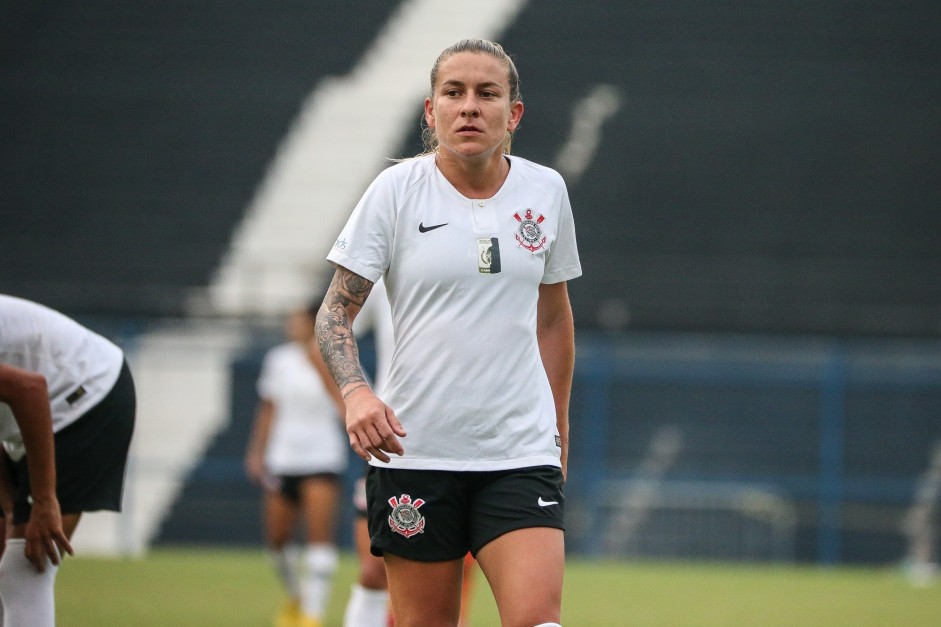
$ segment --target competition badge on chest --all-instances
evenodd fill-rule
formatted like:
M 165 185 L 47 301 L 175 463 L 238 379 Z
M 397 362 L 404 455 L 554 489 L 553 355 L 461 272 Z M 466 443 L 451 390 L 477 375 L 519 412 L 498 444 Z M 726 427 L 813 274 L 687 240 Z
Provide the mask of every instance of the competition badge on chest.
M 391 529 L 407 538 L 423 532 L 425 525 L 425 519 L 418 510 L 425 502 L 420 498 L 413 501 L 409 495 L 404 494 L 397 498 L 393 497 L 387 501 L 393 509 L 388 519 Z
M 498 238 L 481 238 L 477 240 L 478 266 L 479 273 L 494 274 L 501 272 L 501 264 L 499 242 Z
M 532 209 L 527 209 L 522 218 L 518 212 L 514 213 L 514 217 L 519 223 L 518 231 L 515 236 L 519 246 L 523 247 L 534 254 L 539 250 L 544 248 L 547 240 L 547 236 L 543 235 L 540 225 L 545 219 L 541 213 L 537 218 L 534 218 Z

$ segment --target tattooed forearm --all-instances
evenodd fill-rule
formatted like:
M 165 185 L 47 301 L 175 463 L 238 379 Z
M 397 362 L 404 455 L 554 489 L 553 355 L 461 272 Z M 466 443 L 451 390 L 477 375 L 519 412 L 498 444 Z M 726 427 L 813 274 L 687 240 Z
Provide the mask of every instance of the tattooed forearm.
M 354 383 L 358 387 L 365 384 L 366 379 L 360 363 L 357 343 L 352 331 L 352 322 L 364 303 L 372 288 L 373 283 L 342 267 L 338 267 L 317 316 L 317 335 L 321 353 L 327 366 L 339 389 L 346 394 L 354 389 L 349 385 Z

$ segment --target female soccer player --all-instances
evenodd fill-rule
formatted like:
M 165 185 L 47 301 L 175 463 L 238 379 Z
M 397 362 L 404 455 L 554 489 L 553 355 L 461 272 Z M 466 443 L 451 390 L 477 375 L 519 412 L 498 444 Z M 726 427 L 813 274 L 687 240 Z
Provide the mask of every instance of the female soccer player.
M 120 511 L 128 452 L 135 420 L 137 394 L 121 348 L 62 314 L 40 304 L 0 294 L 0 436 L 4 449 L 0 454 L 0 496 L 8 539 L 0 563 L 1 625 L 10 626 L 50 627 L 55 624 L 54 585 L 61 554 L 73 552 L 69 542 L 83 512 L 101 510 Z
M 324 358 L 346 402 L 346 428 L 353 450 L 370 463 L 367 480 L 371 550 L 384 558 L 396 627 L 457 625 L 459 615 L 462 561 L 470 549 L 491 586 L 504 626 L 525 627 L 559 625 L 564 564 L 563 485 L 568 446 L 568 408 L 574 359 L 574 325 L 565 281 L 581 275 L 571 208 L 561 175 L 547 168 L 509 154 L 511 140 L 524 112 L 515 64 L 499 45 L 483 40 L 464 40 L 441 52 L 431 71 L 431 92 L 424 104 L 428 152 L 384 170 L 369 187 L 327 257 L 337 268 L 318 317 L 318 335 Z M 361 369 L 351 323 L 377 280 L 384 277 L 395 329 L 395 350 L 382 401 L 372 391 Z
M 342 402 L 313 341 L 316 308 L 295 311 L 285 324 L 289 341 L 268 350 L 257 385 L 261 399 L 245 460 L 247 475 L 263 487 L 263 520 L 266 542 L 277 571 L 289 597 L 275 623 L 286 626 L 319 627 L 324 618 L 333 576 L 338 562 L 335 535 L 341 476 L 347 465 L 347 448 L 340 419 Z M 297 519 L 303 520 L 306 545 L 301 552 L 291 544 Z

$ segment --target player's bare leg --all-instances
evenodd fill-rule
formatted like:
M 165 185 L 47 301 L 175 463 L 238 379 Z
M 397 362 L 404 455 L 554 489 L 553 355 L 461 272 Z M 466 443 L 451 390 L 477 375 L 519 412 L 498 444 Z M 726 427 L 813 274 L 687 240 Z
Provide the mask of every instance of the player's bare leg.
M 262 518 L 266 551 L 283 586 L 287 597 L 277 615 L 275 623 L 279 625 L 292 625 L 296 622 L 300 605 L 297 573 L 296 565 L 299 551 L 298 547 L 290 542 L 297 515 L 297 509 L 291 501 L 276 491 L 266 490 L 263 497 L 263 509 Z
M 461 602 L 460 617 L 459 627 L 468 627 L 470 624 L 470 612 L 476 567 L 476 560 L 469 552 L 465 557 L 463 567 L 463 576 Z
M 503 627 L 531 627 L 544 623 L 560 623 L 564 562 L 564 536 L 561 529 L 538 527 L 512 531 L 497 538 L 482 548 L 477 555 L 478 562 L 492 589 Z
M 267 546 L 273 549 L 279 549 L 285 546 L 291 537 L 297 514 L 296 508 L 289 500 L 278 493 L 270 491 L 266 491 L 263 498 L 263 517 L 264 539 Z
M 395 627 L 454 627 L 459 622 L 463 563 L 463 557 L 455 560 L 430 562 L 424 562 L 405 559 L 387 553 L 384 558 L 389 584 L 389 589 Z
M 80 521 L 82 514 L 81 512 L 77 513 L 63 513 L 62 516 L 63 530 L 67 538 L 71 540 L 72 536 Z
M 340 486 L 338 481 L 320 478 L 312 478 L 304 481 L 301 485 L 301 504 L 306 534 L 307 542 L 312 544 L 319 543 L 334 543 L 337 512 L 337 506 L 340 494 Z
M 382 627 L 390 623 L 389 605 L 385 567 L 382 559 L 371 554 L 368 527 L 365 517 L 359 516 L 355 521 L 353 531 L 359 566 L 357 582 L 353 585 L 344 616 L 344 627 Z

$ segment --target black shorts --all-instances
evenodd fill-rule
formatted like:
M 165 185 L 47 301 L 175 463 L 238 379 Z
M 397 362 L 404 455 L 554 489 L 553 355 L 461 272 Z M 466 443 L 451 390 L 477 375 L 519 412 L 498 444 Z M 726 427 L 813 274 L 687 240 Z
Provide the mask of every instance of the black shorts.
M 270 492 L 276 492 L 278 495 L 294 504 L 299 504 L 301 501 L 301 486 L 305 480 L 324 480 L 338 483 L 340 479 L 339 475 L 332 473 L 324 473 L 316 473 L 300 475 L 268 475 L 264 478 L 263 483 L 265 489 Z
M 104 510 L 121 511 L 121 506 L 128 452 L 133 431 L 136 411 L 136 393 L 130 370 L 125 362 L 115 385 L 102 401 L 74 422 L 55 434 L 56 494 L 63 514 Z M 11 465 L 15 492 L 13 519 L 15 525 L 28 522 L 31 511 L 30 485 L 26 456 Z
M 371 466 L 367 475 L 368 515 L 372 554 L 379 556 L 386 552 L 409 559 L 421 561 L 441 561 L 461 558 L 469 551 L 474 555 L 489 542 L 508 532 L 523 528 L 548 527 L 563 529 L 564 497 L 561 469 L 552 465 L 497 471 L 450 471 L 389 469 Z

